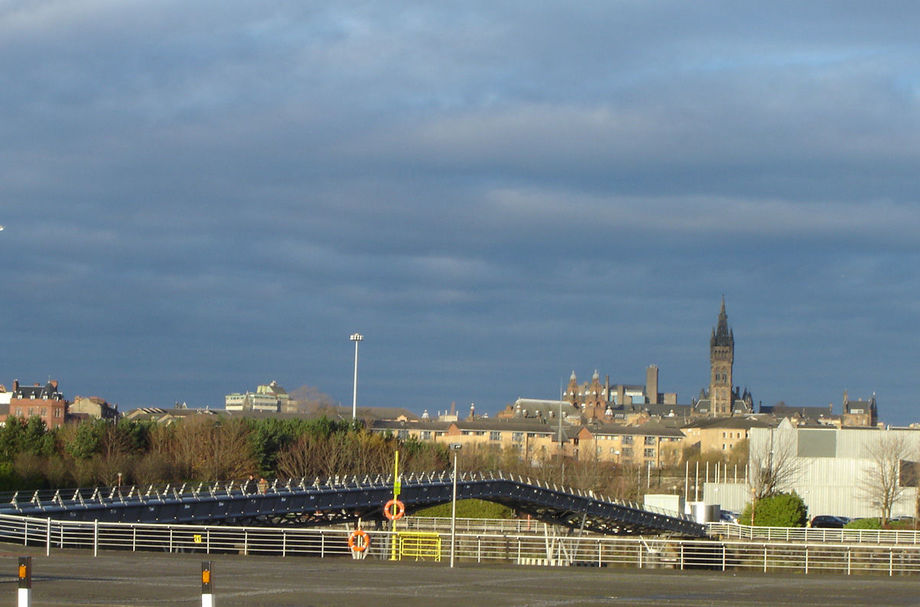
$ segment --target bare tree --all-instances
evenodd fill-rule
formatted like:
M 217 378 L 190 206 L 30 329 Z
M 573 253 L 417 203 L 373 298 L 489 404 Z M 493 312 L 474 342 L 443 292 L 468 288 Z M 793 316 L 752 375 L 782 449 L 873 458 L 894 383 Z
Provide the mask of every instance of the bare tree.
M 801 466 L 796 454 L 795 433 L 783 430 L 782 425 L 779 429 L 770 428 L 768 437 L 765 432 L 760 441 L 749 443 L 749 483 L 754 504 L 761 499 L 773 496 L 790 488 L 800 473 Z
M 290 412 L 305 413 L 315 413 L 325 409 L 332 410 L 331 418 L 335 419 L 335 402 L 332 397 L 320 391 L 318 388 L 304 385 L 290 393 L 291 403 L 289 404 Z
M 892 509 L 905 495 L 906 485 L 902 483 L 901 473 L 902 467 L 914 454 L 913 447 L 904 434 L 881 431 L 878 437 L 866 445 L 865 452 L 870 464 L 865 474 L 860 480 L 859 491 L 879 512 L 882 525 L 890 519 Z
M 319 459 L 320 443 L 325 440 L 310 434 L 301 436 L 293 443 L 282 450 L 279 454 L 277 460 L 277 468 L 280 476 L 292 478 L 320 476 L 321 472 Z

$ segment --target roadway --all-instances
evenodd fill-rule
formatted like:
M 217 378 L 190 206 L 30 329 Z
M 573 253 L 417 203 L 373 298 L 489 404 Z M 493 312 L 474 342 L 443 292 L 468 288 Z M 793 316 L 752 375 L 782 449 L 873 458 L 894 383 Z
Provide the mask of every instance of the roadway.
M 463 564 L 451 570 L 445 563 L 396 563 L 374 560 L 253 557 L 233 556 L 214 557 L 212 565 L 215 603 L 221 607 L 297 607 L 398 605 L 402 607 L 485 605 L 499 607 L 594 606 L 630 605 L 641 606 L 806 606 L 917 605 L 917 577 L 763 574 L 605 568 L 559 568 Z M 15 605 L 17 555 L 33 555 L 33 607 L 73 605 L 124 606 L 201 605 L 200 588 L 201 558 L 180 554 L 103 552 L 96 558 L 86 551 L 57 551 L 45 558 L 44 551 L 4 545 L 0 554 L 0 605 Z

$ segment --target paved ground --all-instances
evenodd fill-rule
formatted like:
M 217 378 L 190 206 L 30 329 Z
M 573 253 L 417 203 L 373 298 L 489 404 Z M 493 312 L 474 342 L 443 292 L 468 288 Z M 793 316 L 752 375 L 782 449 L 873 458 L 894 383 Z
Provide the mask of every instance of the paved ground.
M 372 560 L 222 556 L 212 558 L 216 607 L 288 606 L 307 607 L 353 605 L 415 607 L 427 606 L 524 607 L 625 605 L 648 606 L 729 606 L 762 605 L 783 606 L 920 605 L 920 578 L 914 577 L 743 574 L 602 568 L 553 568 L 462 564 L 451 570 L 446 563 L 394 563 Z M 111 606 L 200 605 L 200 557 L 159 553 L 104 552 L 94 559 L 91 553 L 79 551 L 54 552 L 50 558 L 35 549 L 17 551 L 6 545 L 0 553 L 0 605 L 16 605 L 16 556 L 33 555 L 33 606 L 84 605 Z

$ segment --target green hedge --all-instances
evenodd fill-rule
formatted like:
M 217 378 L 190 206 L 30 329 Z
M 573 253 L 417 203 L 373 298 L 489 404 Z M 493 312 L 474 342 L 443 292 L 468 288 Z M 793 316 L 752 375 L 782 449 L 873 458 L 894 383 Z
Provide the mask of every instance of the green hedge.
M 514 511 L 506 506 L 491 502 L 475 499 L 457 500 L 457 517 L 462 518 L 491 519 L 507 519 L 514 518 Z M 446 503 L 417 511 L 412 514 L 417 516 L 449 518 L 451 514 L 451 503 Z
M 876 518 L 862 518 L 860 519 L 856 519 L 849 522 L 845 525 L 845 528 L 850 529 L 882 529 L 880 519 Z

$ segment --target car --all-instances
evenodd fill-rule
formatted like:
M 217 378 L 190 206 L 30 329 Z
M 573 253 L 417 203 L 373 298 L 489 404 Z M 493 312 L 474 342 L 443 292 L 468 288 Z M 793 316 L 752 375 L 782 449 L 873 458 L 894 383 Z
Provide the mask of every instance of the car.
M 735 512 L 724 510 L 720 510 L 720 521 L 722 522 L 737 523 L 740 515 Z
M 848 523 L 850 519 L 846 517 L 829 515 L 820 515 L 815 517 L 810 521 L 809 526 L 813 528 L 843 528 Z

